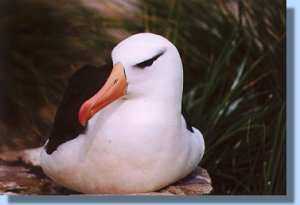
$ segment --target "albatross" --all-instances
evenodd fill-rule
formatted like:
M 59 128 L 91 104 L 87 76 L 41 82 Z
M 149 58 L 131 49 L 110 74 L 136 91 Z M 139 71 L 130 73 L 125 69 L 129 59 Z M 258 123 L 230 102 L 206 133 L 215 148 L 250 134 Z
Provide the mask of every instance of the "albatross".
M 52 131 L 41 153 L 41 166 L 46 175 L 59 184 L 76 191 L 88 194 L 122 194 L 152 192 L 167 186 L 185 177 L 196 168 L 203 156 L 205 147 L 203 137 L 200 131 L 191 125 L 186 116 L 182 103 L 183 79 L 183 70 L 180 56 L 176 48 L 172 43 L 162 36 L 150 33 L 139 33 L 131 36 L 117 44 L 112 52 L 112 63 L 98 68 L 91 65 L 85 65 L 74 74 L 70 80 L 56 115 Z

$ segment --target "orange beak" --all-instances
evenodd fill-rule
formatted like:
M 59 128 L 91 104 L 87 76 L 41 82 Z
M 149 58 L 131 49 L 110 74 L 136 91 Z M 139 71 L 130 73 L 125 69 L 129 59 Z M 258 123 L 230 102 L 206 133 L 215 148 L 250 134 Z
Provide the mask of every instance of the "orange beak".
M 109 104 L 121 97 L 125 95 L 127 90 L 127 82 L 125 72 L 122 64 L 120 63 L 116 63 L 118 64 L 115 64 L 109 77 L 106 82 L 103 86 L 94 96 L 83 103 L 79 111 L 78 116 L 79 121 L 81 125 L 86 126 L 88 120 L 93 117 L 93 115 L 102 109 Z

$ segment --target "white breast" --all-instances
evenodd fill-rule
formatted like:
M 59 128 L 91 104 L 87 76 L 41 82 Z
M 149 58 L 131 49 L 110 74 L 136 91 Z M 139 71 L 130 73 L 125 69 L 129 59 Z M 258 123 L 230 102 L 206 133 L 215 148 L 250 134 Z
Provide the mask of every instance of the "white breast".
M 86 135 L 81 135 L 77 138 L 61 145 L 51 156 L 42 151 L 42 165 L 45 172 L 54 180 L 65 186 L 78 191 L 91 194 L 96 193 L 123 193 L 146 192 L 156 190 L 178 180 L 186 175 L 195 168 L 202 156 L 204 151 L 202 135 L 197 131 L 194 135 L 185 129 L 184 118 L 177 117 L 180 121 L 170 120 L 165 115 L 161 115 L 160 109 L 165 109 L 164 107 L 153 103 L 142 100 L 125 101 L 121 99 L 111 104 L 105 109 L 97 114 L 92 118 Z M 135 112 L 127 112 L 130 110 Z

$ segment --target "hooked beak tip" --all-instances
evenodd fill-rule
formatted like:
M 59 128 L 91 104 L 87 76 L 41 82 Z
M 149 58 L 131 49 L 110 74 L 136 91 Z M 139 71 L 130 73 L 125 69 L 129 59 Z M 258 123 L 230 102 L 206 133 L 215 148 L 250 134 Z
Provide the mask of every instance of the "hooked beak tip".
M 119 63 L 115 65 L 114 66 L 110 75 L 106 82 L 100 90 L 94 96 L 83 103 L 79 111 L 78 118 L 81 125 L 85 127 L 89 119 L 92 118 L 95 113 L 99 111 L 106 106 L 117 99 L 123 96 L 127 93 L 127 85 L 128 85 L 124 68 L 122 64 L 120 63 Z

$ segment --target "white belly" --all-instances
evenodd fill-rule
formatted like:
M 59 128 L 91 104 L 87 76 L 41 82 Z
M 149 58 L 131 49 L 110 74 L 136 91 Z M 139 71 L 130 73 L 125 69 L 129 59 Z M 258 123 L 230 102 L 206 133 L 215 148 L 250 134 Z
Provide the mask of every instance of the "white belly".
M 184 177 L 197 166 L 204 152 L 203 136 L 199 133 L 191 134 L 183 128 L 182 120 L 171 120 L 172 122 L 164 116 L 159 116 L 158 110 L 149 110 L 149 112 L 145 112 L 145 105 L 140 103 L 138 105 L 129 103 L 123 104 L 121 100 L 114 103 L 108 108 L 97 114 L 90 120 L 87 133 L 80 136 L 59 146 L 57 150 L 50 155 L 43 151 L 41 155 L 41 162 L 43 169 L 47 175 L 60 184 L 80 192 L 92 194 L 101 193 L 126 193 L 147 192 L 157 190 Z M 128 110 L 135 110 L 136 113 L 132 113 L 128 114 Z M 143 109 L 143 113 L 138 111 Z M 116 110 L 114 106 L 119 107 Z

